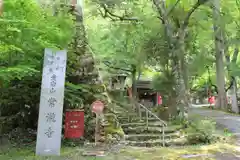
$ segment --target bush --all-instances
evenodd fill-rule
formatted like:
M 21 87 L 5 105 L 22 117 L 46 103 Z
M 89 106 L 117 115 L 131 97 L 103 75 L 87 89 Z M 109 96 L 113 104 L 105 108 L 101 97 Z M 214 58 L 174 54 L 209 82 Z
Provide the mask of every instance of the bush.
M 211 143 L 214 139 L 214 134 L 216 130 L 216 123 L 211 120 L 207 119 L 203 119 L 205 120 L 201 120 L 193 121 L 191 122 L 188 129 L 187 130 L 187 139 L 190 144 L 207 143 Z
M 169 116 L 168 107 L 162 106 L 156 106 L 152 108 L 152 112 L 156 114 L 160 119 L 167 121 L 169 120 Z

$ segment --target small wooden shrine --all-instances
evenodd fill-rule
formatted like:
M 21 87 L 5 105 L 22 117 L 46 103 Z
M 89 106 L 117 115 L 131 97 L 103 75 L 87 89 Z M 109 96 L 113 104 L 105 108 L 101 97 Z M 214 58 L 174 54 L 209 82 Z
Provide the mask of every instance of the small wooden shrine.
M 152 79 L 150 78 L 144 78 L 140 77 L 139 80 L 136 81 L 137 94 L 137 98 L 139 101 L 141 103 L 147 107 L 157 106 L 157 97 L 158 95 L 156 91 L 155 92 L 152 86 Z M 129 96 L 129 87 L 131 91 L 131 87 L 130 86 L 133 84 L 127 84 L 126 86 L 126 82 L 127 74 L 112 74 L 110 78 L 109 76 L 109 80 L 108 89 L 113 90 L 125 90 L 127 95 Z
M 140 78 L 137 82 L 136 84 L 138 96 L 139 102 L 148 107 L 151 107 L 157 105 L 157 92 L 155 92 L 151 85 L 152 81 L 151 79 L 142 79 Z

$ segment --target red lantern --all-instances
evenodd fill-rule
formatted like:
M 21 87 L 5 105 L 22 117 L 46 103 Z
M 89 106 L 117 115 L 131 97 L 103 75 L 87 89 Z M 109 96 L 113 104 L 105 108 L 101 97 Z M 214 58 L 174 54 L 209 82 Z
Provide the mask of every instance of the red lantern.
M 161 105 L 162 103 L 162 99 L 161 95 L 158 95 L 158 105 Z
M 70 110 L 66 112 L 65 123 L 65 132 L 64 137 L 67 138 L 79 138 L 83 136 L 84 134 L 84 111 L 80 110 Z

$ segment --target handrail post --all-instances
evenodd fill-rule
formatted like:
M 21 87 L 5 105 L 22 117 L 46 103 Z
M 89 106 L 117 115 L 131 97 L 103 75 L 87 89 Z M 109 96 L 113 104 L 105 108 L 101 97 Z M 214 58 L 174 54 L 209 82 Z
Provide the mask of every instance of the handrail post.
M 146 111 L 146 123 L 148 129 L 148 111 L 144 110 Z
M 163 147 L 165 147 L 165 135 L 164 126 L 162 126 L 162 137 L 163 143 Z
M 138 103 L 137 105 L 138 110 L 139 114 L 138 112 L 140 119 L 141 120 L 142 120 L 141 111 L 141 107 Z
M 142 104 L 138 103 L 138 107 L 140 108 L 141 107 L 145 110 L 147 111 L 153 116 L 166 126 L 167 124 L 157 116 L 154 114 L 148 109 L 144 106 Z

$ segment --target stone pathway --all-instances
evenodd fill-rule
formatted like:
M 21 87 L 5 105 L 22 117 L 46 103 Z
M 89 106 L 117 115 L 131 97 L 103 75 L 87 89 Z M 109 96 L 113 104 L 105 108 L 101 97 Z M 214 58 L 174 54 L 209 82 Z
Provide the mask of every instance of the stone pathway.
M 237 138 L 236 145 L 239 146 L 239 151 L 240 149 L 240 116 L 234 115 L 220 111 L 208 109 L 201 108 L 197 108 L 193 107 L 195 108 L 190 108 L 189 113 L 192 114 L 196 114 L 204 117 L 208 117 L 214 119 L 212 120 L 216 121 L 217 125 L 219 125 L 225 128 L 226 128 L 234 134 Z M 236 157 L 231 155 L 225 155 L 217 154 L 216 157 L 219 160 L 229 160 L 240 159 L 240 157 Z

